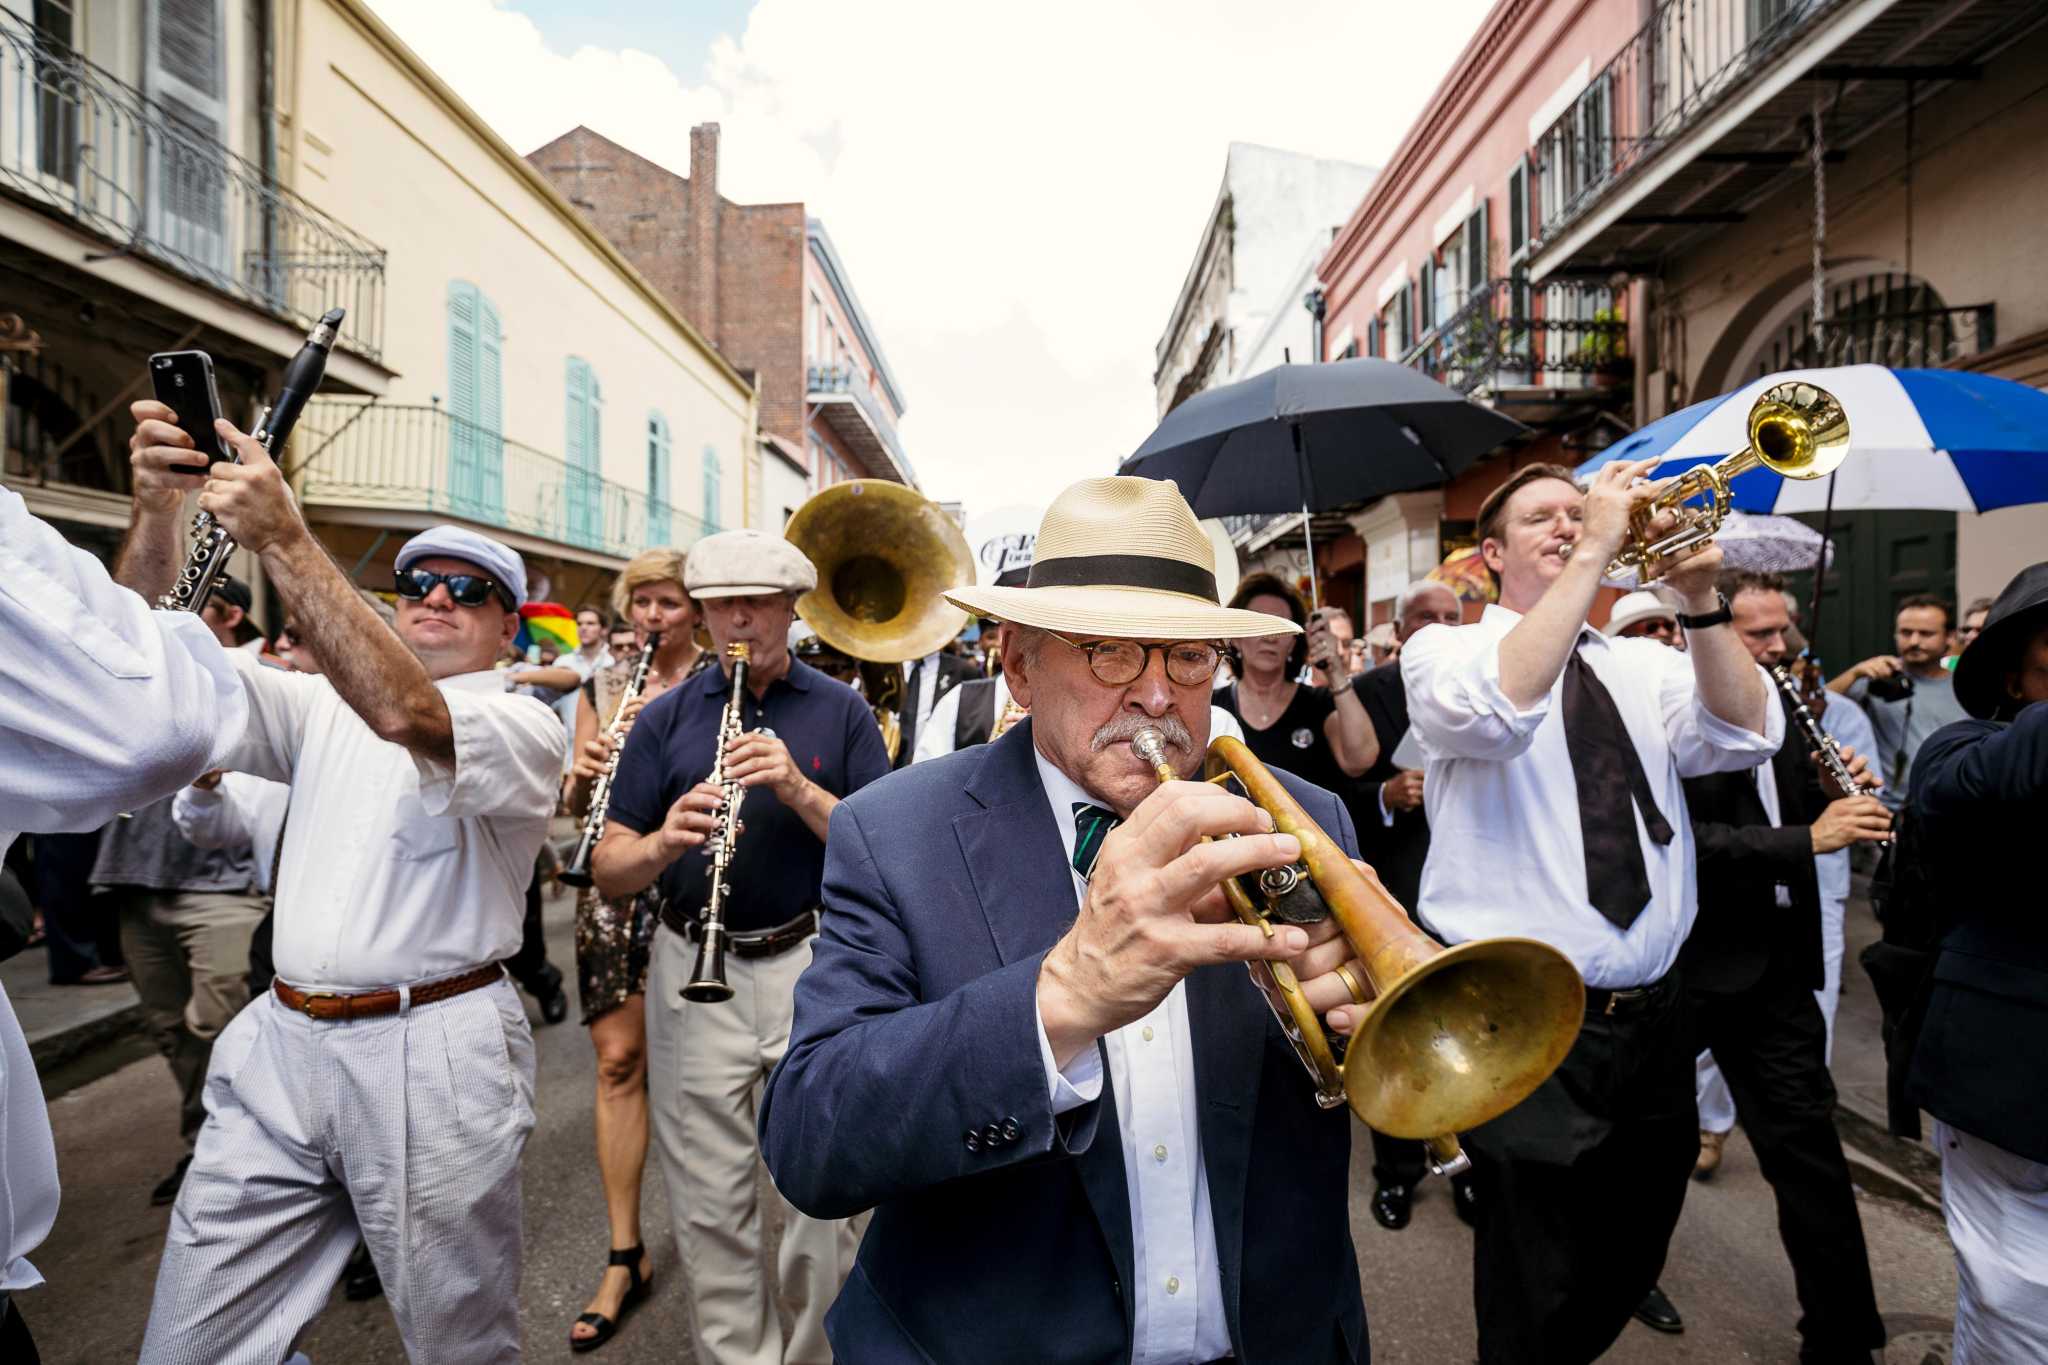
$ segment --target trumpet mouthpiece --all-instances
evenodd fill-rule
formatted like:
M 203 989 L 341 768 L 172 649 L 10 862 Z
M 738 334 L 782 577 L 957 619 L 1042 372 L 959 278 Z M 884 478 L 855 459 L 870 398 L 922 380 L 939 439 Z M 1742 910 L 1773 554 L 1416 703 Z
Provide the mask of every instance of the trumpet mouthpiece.
M 1147 728 L 1136 732 L 1131 741 L 1132 747 L 1139 757 L 1155 767 L 1164 761 L 1164 737 L 1158 729 Z

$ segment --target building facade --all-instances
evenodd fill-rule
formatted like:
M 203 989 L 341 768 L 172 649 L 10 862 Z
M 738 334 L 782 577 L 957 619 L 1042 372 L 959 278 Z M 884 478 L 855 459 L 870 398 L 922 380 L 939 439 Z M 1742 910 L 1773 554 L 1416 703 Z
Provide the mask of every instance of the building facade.
M 308 407 L 285 461 L 311 525 L 363 585 L 385 588 L 398 544 L 432 521 L 466 522 L 513 543 L 561 601 L 590 601 L 631 554 L 747 521 L 755 405 L 753 389 L 616 250 L 357 0 L 274 6 L 254 0 L 152 0 L 79 6 L 8 0 L 0 18 L 0 109 L 35 109 L 34 138 L 0 137 L 0 235 L 12 252 L 39 252 L 22 318 L 43 344 L 10 364 L 8 476 L 46 516 L 125 524 L 127 398 L 148 392 L 143 360 L 151 351 L 195 347 L 212 353 L 228 415 L 248 424 L 316 315 L 337 304 L 349 310 L 320 395 Z M 87 23 L 61 32 L 58 20 L 84 13 Z
M 691 173 L 681 176 L 584 127 L 574 128 L 531 154 L 533 164 L 687 316 L 733 366 L 755 377 L 760 393 L 762 527 L 775 530 L 809 493 L 851 477 L 877 477 L 917 483 L 896 428 L 905 410 L 903 397 L 846 267 L 823 224 L 799 203 L 737 205 L 718 192 L 719 125 L 706 123 L 691 130 Z

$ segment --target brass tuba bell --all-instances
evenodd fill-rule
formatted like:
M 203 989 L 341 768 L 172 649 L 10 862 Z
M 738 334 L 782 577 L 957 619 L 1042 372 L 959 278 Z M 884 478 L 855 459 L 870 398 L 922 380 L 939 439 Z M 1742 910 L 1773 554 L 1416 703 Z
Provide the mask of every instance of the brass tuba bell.
M 1628 539 L 1606 568 L 1611 579 L 1634 569 L 1641 585 L 1660 577 L 1672 557 L 1714 538 L 1731 508 L 1730 484 L 1738 476 L 1761 466 L 1794 480 L 1813 480 L 1833 472 L 1847 456 L 1851 427 L 1839 402 L 1829 391 L 1804 381 L 1788 381 L 1771 386 L 1756 400 L 1747 418 L 1748 446 L 1714 463 L 1689 468 L 1655 498 L 1633 509 Z M 1652 540 L 1651 523 L 1665 511 L 1678 517 L 1677 527 Z M 1709 500 L 1696 508 L 1685 505 L 1703 493 Z
M 1481 939 L 1446 948 L 1419 930 L 1378 881 L 1362 872 L 1240 740 L 1222 735 L 1208 746 L 1205 776 L 1214 783 L 1234 779 L 1251 801 L 1271 814 L 1276 832 L 1295 835 L 1302 850 L 1298 865 L 1222 883 L 1226 898 L 1242 921 L 1267 928 L 1270 919 L 1301 923 L 1333 916 L 1368 978 L 1367 1010 L 1340 1058 L 1286 963 L 1252 963 L 1253 976 L 1314 1083 L 1316 1102 L 1327 1109 L 1345 1103 L 1369 1126 L 1389 1136 L 1426 1140 L 1432 1165 L 1450 1175 L 1469 1168 L 1455 1134 L 1496 1118 L 1526 1098 L 1560 1065 L 1576 1038 L 1584 1015 L 1584 983 L 1568 958 L 1547 943 L 1521 938 Z M 1144 730 L 1132 745 L 1163 781 L 1175 778 L 1158 730 Z
M 867 697 L 886 736 L 891 733 L 904 689 L 900 665 L 939 650 L 966 625 L 968 613 L 945 602 L 943 594 L 975 582 L 973 555 L 960 528 L 935 504 L 907 485 L 880 479 L 858 479 L 835 484 L 808 499 L 791 517 L 784 534 L 817 568 L 819 586 L 799 598 L 796 610 L 824 645 L 868 666 L 861 669 Z

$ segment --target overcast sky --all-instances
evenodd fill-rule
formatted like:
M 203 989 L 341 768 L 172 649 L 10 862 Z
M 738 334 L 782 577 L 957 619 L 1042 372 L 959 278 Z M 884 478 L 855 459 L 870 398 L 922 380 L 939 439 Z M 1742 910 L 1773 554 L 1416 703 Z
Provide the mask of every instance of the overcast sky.
M 955 0 L 371 0 L 381 16 L 522 154 L 579 122 L 685 175 L 690 126 L 711 119 L 722 123 L 720 190 L 736 202 L 802 201 L 828 225 L 905 395 L 904 443 L 927 494 L 977 508 L 1044 502 L 1071 479 L 1110 471 L 1154 426 L 1153 351 L 1215 199 L 1228 143 L 1238 139 L 1382 166 L 1488 7 L 1486 0 L 1045 0 L 1026 6 Z

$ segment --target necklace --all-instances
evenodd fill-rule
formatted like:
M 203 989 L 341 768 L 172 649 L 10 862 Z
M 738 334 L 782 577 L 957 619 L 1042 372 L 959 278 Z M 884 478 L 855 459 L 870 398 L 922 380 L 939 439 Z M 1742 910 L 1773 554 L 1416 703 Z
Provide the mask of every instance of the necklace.
M 1252 690 L 1248 679 L 1241 679 L 1238 686 L 1239 702 L 1245 724 L 1254 730 L 1265 730 L 1275 723 L 1284 712 L 1289 701 L 1288 690 L 1292 685 L 1282 680 L 1274 690 L 1280 695 L 1260 695 Z

